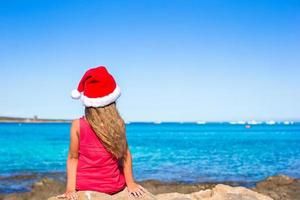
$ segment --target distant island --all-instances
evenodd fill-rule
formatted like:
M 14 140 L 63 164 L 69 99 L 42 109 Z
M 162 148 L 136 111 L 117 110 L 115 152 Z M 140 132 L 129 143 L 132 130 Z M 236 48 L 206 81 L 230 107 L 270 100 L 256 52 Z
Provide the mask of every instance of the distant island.
M 14 117 L 0 116 L 0 124 L 1 122 L 8 123 L 50 123 L 48 122 L 54 123 L 52 122 L 61 123 L 66 123 L 71 122 L 71 120 L 65 119 L 40 119 L 36 116 L 35 116 L 31 118 Z

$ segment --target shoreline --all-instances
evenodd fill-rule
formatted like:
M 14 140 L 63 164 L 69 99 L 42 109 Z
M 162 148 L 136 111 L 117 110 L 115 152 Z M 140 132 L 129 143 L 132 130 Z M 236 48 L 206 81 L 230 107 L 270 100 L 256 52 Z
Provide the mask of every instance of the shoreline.
M 16 117 L 12 117 L 0 116 L 0 123 L 69 123 L 72 121 L 68 119 L 41 119 L 36 116 L 34 118 Z
M 18 173 L 12 174 L 0 175 L 0 183 L 7 182 L 32 182 L 32 184 L 41 180 L 45 178 L 51 179 L 55 181 L 65 182 L 66 180 L 66 172 L 62 171 L 44 171 L 46 172 L 41 171 L 39 172 Z M 248 188 L 256 187 L 255 186 L 256 184 L 264 180 L 265 179 L 256 180 L 258 181 L 252 180 L 251 181 L 245 180 L 247 181 L 241 180 L 219 180 L 221 181 L 216 180 L 208 181 L 210 180 L 196 181 L 173 180 L 153 179 L 144 179 L 140 180 L 136 179 L 137 182 L 144 183 L 149 183 L 157 185 L 163 184 L 172 185 L 180 184 L 182 185 L 205 184 L 213 185 L 220 184 L 225 184 L 235 186 L 242 186 Z M 28 192 L 31 190 L 22 190 L 14 192 L 4 192 L 4 193 L 0 191 L 0 195 L 2 194 L 19 193 L 23 191 L 24 192 Z M 293 177 L 294 179 L 300 179 L 300 177 Z M 277 176 L 281 174 L 275 174 L 274 176 Z M 27 188 L 30 189 L 30 183 Z M 272 176 L 269 176 L 265 178 L 272 177 Z M 288 175 L 286 176 L 292 177 Z
M 71 121 L 52 121 L 48 120 L 50 121 L 0 121 L 0 125 L 1 123 L 6 124 L 13 124 L 15 123 L 20 124 L 42 124 L 46 123 L 44 124 L 49 123 L 71 123 Z
M 224 123 L 232 125 L 281 125 L 287 125 L 300 124 L 300 119 L 296 119 L 292 120 L 288 119 L 283 119 L 275 121 L 265 119 L 263 120 L 246 120 L 232 121 L 228 120 L 222 121 L 213 121 L 215 120 L 209 121 L 176 121 L 127 121 L 124 123 L 128 124 L 132 124 L 130 123 L 137 124 L 174 124 L 172 123 L 179 124 L 196 124 L 200 125 L 213 124 L 224 124 Z M 14 117 L 0 116 L 0 123 L 71 123 L 72 119 L 59 119 L 51 118 L 53 119 L 38 118 L 37 116 L 31 117 Z
M 242 186 L 243 182 L 228 181 L 220 182 L 208 182 L 186 183 L 178 181 L 165 182 L 165 181 L 151 179 L 136 182 L 140 184 L 148 190 L 155 195 L 168 195 L 172 193 L 180 195 L 183 194 L 189 194 L 201 191 L 213 190 L 221 185 L 229 186 L 234 187 L 240 186 L 240 188 L 244 188 L 250 191 L 257 192 L 261 194 L 269 196 L 276 200 L 282 199 L 289 200 L 295 200 L 300 199 L 300 178 L 294 178 L 283 175 L 278 175 L 274 176 L 271 176 L 263 180 L 259 181 L 255 183 L 254 187 L 246 187 Z M 63 193 L 65 188 L 65 179 L 62 178 L 63 173 L 59 172 L 55 172 L 55 173 L 42 176 L 42 174 L 32 175 L 17 175 L 13 177 L 0 177 L 0 180 L 7 179 L 11 178 L 17 181 L 21 181 L 30 178 L 35 178 L 39 180 L 34 181 L 31 187 L 31 191 L 23 192 L 18 192 L 6 194 L 0 194 L 0 199 L 6 200 L 37 199 L 46 199 L 51 196 L 58 194 Z M 62 179 L 58 181 L 57 177 Z
M 3 176 L 4 175 L 0 176 L 0 183 L 7 182 L 7 183 L 22 182 L 32 183 L 32 186 L 33 185 L 38 182 L 44 179 L 50 179 L 54 181 L 55 182 L 60 182 L 65 183 L 66 181 L 66 174 L 67 173 L 58 171 L 56 172 L 40 172 L 24 174 L 15 174 Z M 211 186 L 219 184 L 224 184 L 234 186 L 242 186 L 248 188 L 254 187 L 256 183 L 261 182 L 259 181 L 234 181 L 230 180 L 224 181 L 206 181 L 190 182 L 173 180 L 169 181 L 164 181 L 160 179 L 146 179 L 144 180 L 135 180 L 139 183 L 151 186 L 152 185 L 158 186 L 167 185 L 171 186 L 180 185 L 188 186 L 195 185 L 204 185 Z M 28 186 L 28 190 L 23 190 L 12 192 L 7 192 L 1 193 L 0 191 L 0 195 L 17 194 L 19 193 L 30 192 L 30 186 L 31 184 L 27 184 Z

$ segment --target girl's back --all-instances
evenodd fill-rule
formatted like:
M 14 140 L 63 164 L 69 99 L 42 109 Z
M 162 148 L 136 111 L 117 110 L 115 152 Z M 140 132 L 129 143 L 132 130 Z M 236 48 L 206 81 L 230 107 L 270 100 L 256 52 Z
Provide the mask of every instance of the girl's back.
M 89 199 L 91 194 L 101 195 L 98 199 L 111 199 L 112 196 L 121 199 L 120 195 L 127 199 L 133 197 L 142 197 L 146 190 L 140 185 L 135 182 L 132 170 L 132 157 L 127 143 L 125 122 L 118 112 L 115 102 L 121 94 L 120 89 L 113 77 L 103 65 L 98 67 L 87 70 L 79 82 L 78 87 L 71 92 L 72 99 L 80 99 L 85 107 L 85 116 L 73 121 L 71 126 L 69 151 L 67 161 L 67 177 L 66 192 L 53 198 L 55 199 L 66 198 L 69 200 L 77 200 L 79 196 L 86 193 Z M 79 198 L 80 200 L 86 198 Z
M 81 117 L 79 120 L 80 127 L 79 136 L 79 154 L 76 177 L 76 190 L 92 190 L 102 192 L 109 194 L 115 193 L 121 190 L 126 187 L 125 179 L 122 168 L 119 163 L 119 160 L 113 156 L 110 152 L 106 150 L 101 141 L 85 118 Z

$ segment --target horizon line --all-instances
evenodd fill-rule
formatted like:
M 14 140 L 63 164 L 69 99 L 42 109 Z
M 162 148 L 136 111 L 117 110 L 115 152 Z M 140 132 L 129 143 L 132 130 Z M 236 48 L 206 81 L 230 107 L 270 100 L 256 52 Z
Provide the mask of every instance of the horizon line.
M 253 119 L 249 120 L 244 120 L 240 119 L 242 120 L 147 120 L 143 121 L 139 120 L 125 120 L 123 121 L 127 124 L 132 123 L 154 123 L 158 124 L 163 123 L 195 123 L 199 124 L 214 123 L 222 123 L 241 124 L 239 125 L 248 124 L 261 124 L 268 123 L 272 124 L 277 123 L 299 123 L 300 119 L 283 119 L 279 120 L 271 119 L 257 120 Z M 69 119 L 49 118 L 38 118 L 37 116 L 31 117 L 18 117 L 4 116 L 0 116 L 0 120 L 11 121 L 15 121 L 22 120 L 27 121 L 25 120 L 42 121 L 71 121 L 74 119 Z

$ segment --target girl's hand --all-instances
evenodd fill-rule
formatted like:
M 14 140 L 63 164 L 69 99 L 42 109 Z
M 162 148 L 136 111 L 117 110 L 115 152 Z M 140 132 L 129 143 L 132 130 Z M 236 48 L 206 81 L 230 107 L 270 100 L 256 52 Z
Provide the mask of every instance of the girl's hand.
M 65 197 L 66 195 L 67 200 L 78 200 L 78 198 L 79 200 L 78 195 L 76 191 L 68 191 L 70 192 L 65 192 Z
M 58 199 L 62 198 L 60 199 L 74 200 L 78 200 L 78 195 L 76 191 L 70 191 L 66 192 L 64 194 L 60 195 L 57 196 Z
M 137 198 L 144 197 L 144 195 L 146 192 L 146 190 L 140 185 L 134 182 L 130 184 L 127 184 L 128 191 L 130 199 L 132 197 L 133 197 Z

